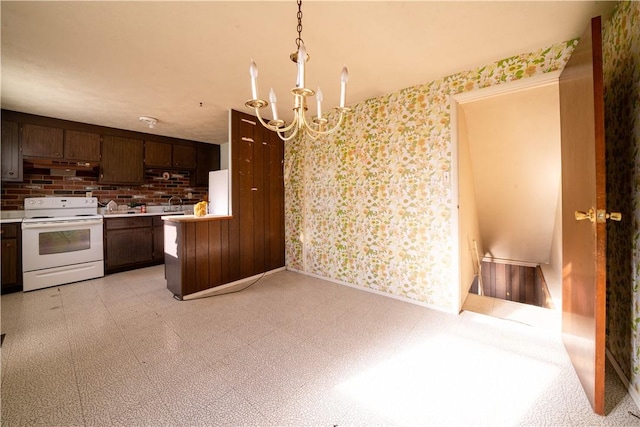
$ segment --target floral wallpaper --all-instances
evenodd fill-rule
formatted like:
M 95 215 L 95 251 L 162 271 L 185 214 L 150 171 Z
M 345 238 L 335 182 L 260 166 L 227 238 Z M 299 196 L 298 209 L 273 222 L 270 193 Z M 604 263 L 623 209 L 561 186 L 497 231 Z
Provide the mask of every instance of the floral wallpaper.
M 605 91 L 605 125 L 607 168 L 607 203 L 609 211 L 618 211 L 622 213 L 622 222 L 607 224 L 607 347 L 629 381 L 637 399 L 640 389 L 640 181 L 640 2 L 619 2 L 611 17 L 603 26 L 603 64 Z
M 412 300 L 447 311 L 457 310 L 457 277 L 453 277 L 452 268 L 455 257 L 452 235 L 452 193 L 450 185 L 444 183 L 443 172 L 451 170 L 451 140 L 449 106 L 449 95 L 499 84 L 563 68 L 578 41 L 572 40 L 532 52 L 507 58 L 474 70 L 463 72 L 356 104 L 339 132 L 317 140 L 300 139 L 286 143 L 285 152 L 286 244 L 287 267 L 293 269 Z

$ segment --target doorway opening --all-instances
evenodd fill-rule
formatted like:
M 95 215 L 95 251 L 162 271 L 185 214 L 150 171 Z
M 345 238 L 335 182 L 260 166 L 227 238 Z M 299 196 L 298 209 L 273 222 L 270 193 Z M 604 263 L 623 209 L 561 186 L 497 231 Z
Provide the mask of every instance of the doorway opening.
M 533 305 L 544 308 L 555 309 L 554 303 L 546 283 L 543 272 L 539 265 L 534 266 L 484 260 L 481 265 L 481 275 L 476 276 L 469 290 L 470 293 L 520 303 Z
M 558 73 L 543 75 L 451 96 L 453 158 L 452 176 L 457 213 L 459 304 L 461 310 L 477 311 L 504 318 L 520 311 L 543 311 L 542 316 L 551 315 L 555 326 L 561 305 L 562 287 L 562 221 L 560 162 L 560 126 L 558 114 Z M 477 289 L 484 282 L 484 289 Z

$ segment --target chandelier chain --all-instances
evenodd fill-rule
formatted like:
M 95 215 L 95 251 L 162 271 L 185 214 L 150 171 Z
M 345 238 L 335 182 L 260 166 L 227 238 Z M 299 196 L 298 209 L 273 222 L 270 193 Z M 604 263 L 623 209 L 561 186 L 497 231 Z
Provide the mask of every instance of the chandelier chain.
M 304 43 L 301 36 L 302 30 L 303 29 L 302 24 L 302 19 L 303 15 L 301 10 L 302 0 L 297 0 L 298 10 L 297 15 L 297 19 L 298 23 L 297 28 L 298 36 L 296 40 L 296 44 L 299 49 L 301 43 L 305 44 Z

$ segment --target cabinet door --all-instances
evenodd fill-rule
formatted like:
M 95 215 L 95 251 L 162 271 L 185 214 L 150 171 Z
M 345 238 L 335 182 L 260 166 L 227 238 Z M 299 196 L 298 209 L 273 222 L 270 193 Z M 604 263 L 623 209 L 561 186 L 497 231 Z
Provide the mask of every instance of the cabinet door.
M 153 217 L 153 257 L 154 261 L 162 262 L 164 259 L 164 221 L 159 218 L 161 217 Z
M 196 169 L 196 149 L 191 146 L 177 145 L 173 145 L 173 167 L 177 168 L 188 169 Z
M 8 239 L 6 240 L 2 240 L 1 247 L 1 264 L 2 270 L 1 274 L 2 288 L 17 284 L 18 279 L 18 273 L 17 268 L 18 262 L 17 239 Z
M 22 124 L 23 139 L 22 142 L 23 156 L 28 157 L 59 158 L 63 158 L 63 146 L 64 142 L 63 135 L 63 129 L 53 127 L 29 124 Z
M 134 229 L 125 229 L 107 230 L 106 235 L 105 268 L 110 270 L 134 264 L 150 263 L 153 259 L 153 235 L 150 228 L 138 228 Z
M 0 227 L 1 245 L 0 251 L 1 259 L 1 282 L 2 292 L 14 290 L 21 285 L 22 274 L 21 263 L 21 253 L 18 224 L 5 224 Z
M 172 145 L 168 143 L 164 143 L 151 141 L 145 141 L 144 156 L 144 162 L 146 167 L 171 167 L 172 163 Z
M 190 185 L 195 186 L 208 186 L 208 175 L 209 171 L 220 170 L 220 146 L 216 144 L 211 144 L 199 143 L 196 147 L 196 170 L 191 175 Z
M 239 234 L 239 265 L 241 277 L 248 277 L 255 274 L 254 219 L 254 192 L 258 190 L 254 185 L 254 145 L 256 144 L 253 131 L 257 128 L 247 120 L 241 120 L 239 127 L 239 137 L 234 142 L 233 150 L 237 158 L 237 166 L 234 171 L 237 175 L 237 181 L 238 209 L 233 209 L 233 216 L 238 218 Z M 232 188 L 236 186 L 235 181 Z
M 66 130 L 64 134 L 64 159 L 91 162 L 99 162 L 101 157 L 101 138 L 99 134 L 89 132 L 70 130 Z
M 2 120 L 1 129 L 1 177 L 3 181 L 17 181 L 21 182 L 23 179 L 23 163 L 20 149 L 19 128 L 19 123 L 12 121 Z
M 100 182 L 113 183 L 123 183 L 140 184 L 144 182 L 144 172 L 143 157 L 144 145 L 142 140 L 128 138 L 109 136 L 104 136 L 102 151 L 102 156 Z
M 285 252 L 284 243 L 285 239 L 284 230 L 284 175 L 283 171 L 284 151 L 284 142 L 273 132 L 269 132 L 267 151 L 264 156 L 265 164 L 265 223 L 266 231 L 265 230 L 266 271 L 285 266 Z

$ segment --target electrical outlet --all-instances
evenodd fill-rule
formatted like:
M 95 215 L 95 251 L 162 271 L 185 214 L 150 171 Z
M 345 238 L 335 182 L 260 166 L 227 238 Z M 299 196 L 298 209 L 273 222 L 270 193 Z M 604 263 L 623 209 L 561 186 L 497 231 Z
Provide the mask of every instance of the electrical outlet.
M 88 198 L 92 197 L 92 193 L 91 191 L 87 191 L 85 194 L 86 197 Z
M 193 197 L 193 195 L 190 191 L 187 195 L 188 200 L 189 199 L 192 199 Z

